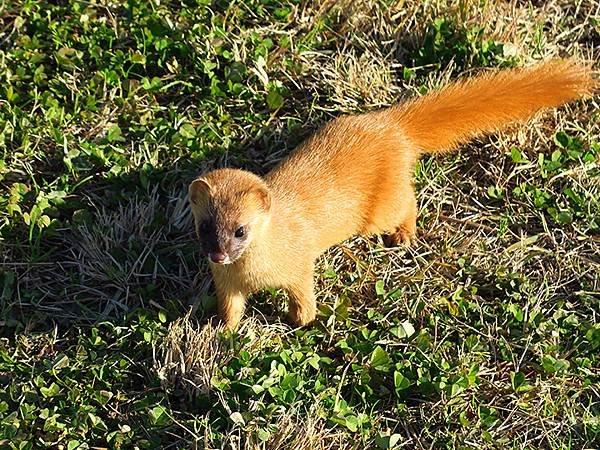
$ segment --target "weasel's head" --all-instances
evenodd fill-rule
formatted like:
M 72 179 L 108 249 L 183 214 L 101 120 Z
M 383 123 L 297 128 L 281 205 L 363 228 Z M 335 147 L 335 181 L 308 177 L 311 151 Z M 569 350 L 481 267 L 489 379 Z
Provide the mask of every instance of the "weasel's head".
M 258 236 L 270 218 L 271 194 L 265 182 L 259 177 L 249 172 L 235 169 L 219 169 L 203 175 L 191 183 L 189 187 L 189 198 L 194 218 L 196 231 L 203 253 L 208 256 L 211 262 L 217 264 L 229 264 L 235 262 Z

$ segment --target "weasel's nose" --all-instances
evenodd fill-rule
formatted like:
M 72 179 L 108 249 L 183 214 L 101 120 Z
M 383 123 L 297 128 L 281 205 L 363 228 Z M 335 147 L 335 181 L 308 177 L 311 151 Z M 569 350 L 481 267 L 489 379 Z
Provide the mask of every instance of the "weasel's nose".
M 209 256 L 212 262 L 217 263 L 222 263 L 226 260 L 227 256 L 225 253 L 221 252 L 210 252 Z

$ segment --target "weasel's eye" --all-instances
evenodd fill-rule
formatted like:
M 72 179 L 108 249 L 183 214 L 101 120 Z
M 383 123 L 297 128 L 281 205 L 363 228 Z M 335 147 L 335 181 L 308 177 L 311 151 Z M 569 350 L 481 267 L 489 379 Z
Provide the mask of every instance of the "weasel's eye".
M 240 238 L 244 236 L 245 232 L 245 230 L 243 226 L 240 226 L 235 232 L 235 234 L 234 234 L 236 238 Z
M 209 221 L 205 220 L 206 221 L 201 222 L 199 228 L 199 230 L 203 233 L 208 233 L 210 230 L 210 225 Z

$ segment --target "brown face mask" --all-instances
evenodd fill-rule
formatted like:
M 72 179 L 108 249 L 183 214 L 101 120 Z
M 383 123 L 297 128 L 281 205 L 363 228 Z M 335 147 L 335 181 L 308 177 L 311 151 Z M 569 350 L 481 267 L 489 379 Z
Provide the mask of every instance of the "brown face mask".
M 221 169 L 228 171 L 230 179 L 232 171 L 237 180 L 226 184 L 219 183 L 219 175 L 224 176 L 219 170 L 210 173 L 206 178 L 202 177 L 191 183 L 189 190 L 189 196 L 196 224 L 196 231 L 203 253 L 210 258 L 211 262 L 217 264 L 229 264 L 235 262 L 240 257 L 251 242 L 254 229 L 258 223 L 268 215 L 270 208 L 270 193 L 262 180 L 250 174 L 229 169 Z

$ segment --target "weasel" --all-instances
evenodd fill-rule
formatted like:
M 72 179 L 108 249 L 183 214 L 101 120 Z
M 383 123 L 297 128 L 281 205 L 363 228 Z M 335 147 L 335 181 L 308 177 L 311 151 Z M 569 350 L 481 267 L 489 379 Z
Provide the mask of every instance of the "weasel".
M 257 290 L 274 287 L 286 290 L 289 296 L 289 320 L 298 327 L 310 324 L 315 318 L 316 306 L 313 284 L 313 268 L 315 259 L 328 248 L 355 235 L 388 234 L 388 244 L 409 244 L 416 231 L 417 204 L 412 181 L 414 166 L 420 154 L 449 151 L 473 138 L 496 131 L 508 125 L 528 119 L 541 109 L 559 106 L 594 91 L 596 83 L 588 66 L 575 60 L 553 60 L 525 69 L 512 69 L 489 73 L 454 83 L 436 92 L 375 112 L 352 116 L 342 116 L 324 125 L 263 178 L 246 171 L 228 168 L 211 171 L 194 180 L 189 187 L 189 197 L 197 234 L 203 252 L 208 256 L 218 299 L 218 312 L 227 329 L 236 329 L 242 317 L 247 296 Z

